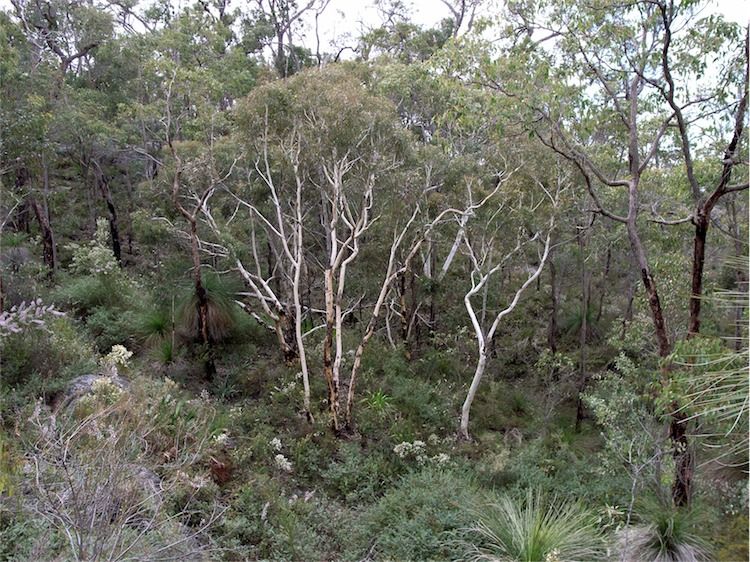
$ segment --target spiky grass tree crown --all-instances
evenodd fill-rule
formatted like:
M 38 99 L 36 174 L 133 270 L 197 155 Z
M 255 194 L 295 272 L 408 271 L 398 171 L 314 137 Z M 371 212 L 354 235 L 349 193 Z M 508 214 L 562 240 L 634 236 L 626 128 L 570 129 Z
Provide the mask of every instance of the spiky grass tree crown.
M 566 501 L 555 497 L 549 498 L 538 490 L 528 489 L 524 501 L 518 501 L 506 494 L 500 496 L 497 501 L 486 506 L 481 512 L 477 512 L 477 524 L 468 531 L 474 542 L 467 544 L 466 560 L 501 562 L 535 562 L 590 561 L 603 559 L 603 542 L 601 534 L 596 526 L 595 517 L 578 502 Z

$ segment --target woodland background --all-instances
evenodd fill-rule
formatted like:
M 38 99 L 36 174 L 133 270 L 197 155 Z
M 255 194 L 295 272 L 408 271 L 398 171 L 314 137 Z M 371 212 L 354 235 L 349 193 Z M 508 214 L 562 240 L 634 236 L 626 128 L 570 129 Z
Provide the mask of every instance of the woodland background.
M 30 560 L 747 560 L 748 29 L 722 19 L 711 6 L 694 0 L 519 0 L 491 9 L 481 0 L 442 0 L 451 15 L 434 28 L 420 27 L 399 0 L 379 2 L 380 21 L 323 53 L 316 23 L 328 7 L 326 0 L 201 0 L 187 3 L 85 0 L 13 0 L 0 13 L 0 283 L 0 560 Z

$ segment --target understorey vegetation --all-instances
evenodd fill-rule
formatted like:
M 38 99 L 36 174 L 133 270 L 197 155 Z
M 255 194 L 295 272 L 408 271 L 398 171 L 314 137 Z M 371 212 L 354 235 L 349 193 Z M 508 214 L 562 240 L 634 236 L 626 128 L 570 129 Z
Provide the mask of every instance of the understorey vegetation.
M 445 0 L 435 3 L 446 17 L 433 25 L 419 24 L 407 3 L 379 0 L 372 20 L 333 38 L 322 23 L 336 8 L 330 0 L 168 1 L 9 0 L 0 17 L 0 560 L 151 561 L 173 560 L 384 561 L 472 560 L 538 562 L 607 560 L 677 562 L 748 560 L 748 31 L 699 1 L 658 0 L 629 2 Z

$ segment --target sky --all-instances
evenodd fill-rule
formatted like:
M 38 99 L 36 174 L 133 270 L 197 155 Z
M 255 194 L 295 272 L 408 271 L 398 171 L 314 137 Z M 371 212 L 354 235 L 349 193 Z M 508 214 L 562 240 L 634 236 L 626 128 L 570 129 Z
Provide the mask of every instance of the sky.
M 319 18 L 318 26 L 322 52 L 330 52 L 334 46 L 355 45 L 354 39 L 366 28 L 376 26 L 381 20 L 375 5 L 375 0 L 330 0 L 326 9 Z M 433 27 L 451 13 L 441 0 L 403 0 L 410 14 L 412 21 L 425 27 Z M 750 14 L 750 4 L 745 0 L 713 0 L 705 10 L 705 13 L 721 13 L 728 20 L 747 25 Z M 304 36 L 302 43 L 314 51 L 316 43 L 314 25 L 311 19 L 302 30 Z M 501 7 L 504 0 L 485 0 L 485 6 L 479 14 L 495 14 Z M 252 0 L 234 0 L 229 5 L 238 6 L 255 4 Z M 0 10 L 12 10 L 10 0 L 0 0 Z M 172 0 L 174 5 L 184 5 L 192 0 Z M 148 5 L 148 0 L 141 0 L 140 4 Z M 299 0 L 300 5 L 308 0 Z M 348 35 L 352 40 L 346 41 Z
M 355 38 L 365 27 L 376 25 L 380 20 L 377 10 L 374 6 L 374 0 L 330 0 L 329 5 L 319 19 L 319 30 L 322 51 L 326 50 L 326 41 L 322 38 L 332 38 L 334 44 L 341 44 L 340 37 L 351 33 Z M 440 20 L 449 16 L 450 12 L 441 0 L 404 0 L 404 4 L 411 8 L 410 13 L 414 22 L 426 27 L 435 26 Z M 728 20 L 747 25 L 750 14 L 750 4 L 745 0 L 715 0 L 705 8 L 705 13 L 720 13 Z M 305 35 L 304 44 L 315 50 L 315 41 L 314 26 L 308 25 L 304 31 Z M 488 6 L 483 13 L 497 13 L 502 4 L 502 0 L 488 0 Z

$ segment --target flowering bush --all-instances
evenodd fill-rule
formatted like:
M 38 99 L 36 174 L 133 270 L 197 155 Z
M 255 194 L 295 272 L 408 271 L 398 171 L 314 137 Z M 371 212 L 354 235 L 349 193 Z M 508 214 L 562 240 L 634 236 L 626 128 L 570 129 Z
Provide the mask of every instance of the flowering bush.
M 44 305 L 41 299 L 37 299 L 27 303 L 23 302 L 19 305 L 15 305 L 8 311 L 4 311 L 0 313 L 0 337 L 5 337 L 15 333 L 19 333 L 28 328 L 43 328 L 47 325 L 45 319 L 49 316 L 64 316 L 63 312 L 59 311 L 52 305 Z
M 118 367 L 128 367 L 128 362 L 132 355 L 134 354 L 122 345 L 117 344 L 117 345 L 112 346 L 111 351 L 101 359 L 101 363 L 102 367 L 112 374 L 116 374 Z
M 427 445 L 422 440 L 416 440 L 412 442 L 402 442 L 398 444 L 393 448 L 393 452 L 401 459 L 406 460 L 415 460 L 421 466 L 429 463 L 437 465 L 446 465 L 450 460 L 450 456 L 443 452 L 430 456 L 427 450 Z M 436 436 L 431 435 L 428 439 L 431 445 L 438 444 Z
M 279 453 L 279 454 L 275 455 L 274 460 L 276 467 L 285 472 L 291 473 L 293 469 L 292 464 L 283 454 Z
M 73 243 L 66 247 L 71 250 L 73 254 L 72 262 L 70 266 L 70 270 L 75 273 L 81 274 L 98 275 L 109 275 L 119 270 L 117 262 L 111 249 L 107 246 L 108 234 L 108 224 L 106 220 L 101 218 L 97 220 L 97 228 L 93 240 L 88 245 L 84 246 Z

